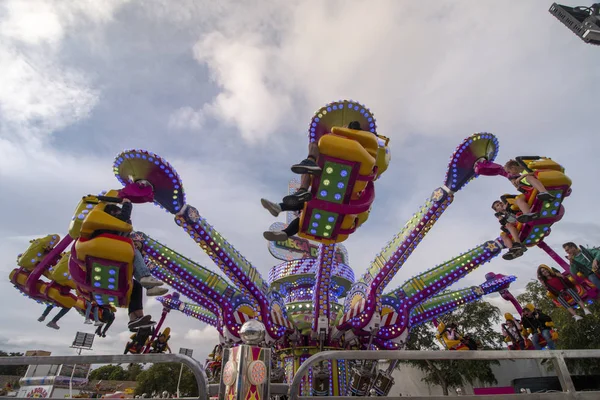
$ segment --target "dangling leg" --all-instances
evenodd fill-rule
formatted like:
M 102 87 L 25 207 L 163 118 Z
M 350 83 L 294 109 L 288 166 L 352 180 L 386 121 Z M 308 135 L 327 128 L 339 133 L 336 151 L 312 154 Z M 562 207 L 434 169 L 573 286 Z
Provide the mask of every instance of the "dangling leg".
M 61 308 L 61 309 L 55 316 L 46 326 L 57 330 L 61 328 L 56 323 L 65 315 L 70 311 L 70 308 Z
M 41 316 L 38 319 L 39 322 L 43 322 L 45 319 L 49 314 L 54 307 L 54 305 L 48 305 Z
M 299 232 L 300 224 L 300 218 L 295 218 L 283 231 L 265 231 L 263 234 L 264 238 L 270 241 L 274 241 L 279 242 L 286 241 L 290 237 L 295 235 Z
M 309 145 L 308 155 L 306 159 L 302 160 L 299 164 L 296 164 L 291 167 L 292 172 L 299 174 L 311 174 L 320 173 L 321 169 L 316 162 L 319 155 L 319 150 L 317 142 L 311 142 Z

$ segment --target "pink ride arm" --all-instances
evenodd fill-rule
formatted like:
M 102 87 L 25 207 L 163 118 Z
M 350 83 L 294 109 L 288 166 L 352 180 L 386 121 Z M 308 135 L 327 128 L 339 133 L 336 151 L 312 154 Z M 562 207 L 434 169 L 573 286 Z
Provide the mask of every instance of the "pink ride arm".
M 503 289 L 499 291 L 500 294 L 503 299 L 511 302 L 515 308 L 518 314 L 521 315 L 523 310 L 520 304 L 510 291 L 507 289 Z
M 170 309 L 166 307 L 163 307 L 161 317 L 155 328 L 151 338 L 150 339 L 145 347 L 142 352 L 142 354 L 148 353 L 150 351 L 152 342 L 156 339 Z
M 268 301 L 266 295 L 268 291 L 268 283 L 264 281 L 259 272 L 212 227 L 207 222 L 193 206 L 185 205 L 175 218 L 176 223 L 180 226 L 192 237 L 223 272 L 235 283 L 238 288 L 245 288 L 257 306 L 257 318 L 264 323 L 269 336 L 275 340 L 280 338 L 285 332 L 285 328 L 276 326 L 272 320 Z
M 26 284 L 26 290 L 30 296 L 34 297 L 38 295 L 36 288 L 37 282 L 47 269 L 57 263 L 62 254 L 73 240 L 72 236 L 66 235 L 46 256 L 29 275 Z

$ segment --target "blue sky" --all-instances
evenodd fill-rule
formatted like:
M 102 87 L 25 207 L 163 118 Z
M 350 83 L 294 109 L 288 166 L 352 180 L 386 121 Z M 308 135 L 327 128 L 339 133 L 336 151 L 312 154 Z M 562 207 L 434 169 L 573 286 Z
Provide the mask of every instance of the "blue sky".
M 574 183 L 572 196 L 565 202 L 566 214 L 546 242 L 560 250 L 560 243 L 570 240 L 585 244 L 600 244 L 600 230 L 594 205 L 600 195 L 596 183 L 599 138 L 597 134 L 600 50 L 581 41 L 547 12 L 551 2 L 430 1 L 426 2 L 308 1 L 275 2 L 257 1 L 109 1 L 67 2 L 6 0 L 0 4 L 0 256 L 6 278 L 0 281 L 0 301 L 6 305 L 0 317 L 0 350 L 46 349 L 65 355 L 76 331 L 87 329 L 75 312 L 61 320 L 61 331 L 52 331 L 36 321 L 43 307 L 18 294 L 7 281 L 17 254 L 26 248 L 29 239 L 52 233 L 64 234 L 79 196 L 119 186 L 110 169 L 115 155 L 125 148 L 146 148 L 169 160 L 183 178 L 188 200 L 265 275 L 276 262 L 269 254 L 261 233 L 274 221 L 260 206 L 259 197 L 277 199 L 286 191 L 290 164 L 303 158 L 307 148 L 306 131 L 313 112 L 329 101 L 350 98 L 366 104 L 376 116 L 380 133 L 391 138 L 392 164 L 377 186 L 377 197 L 370 220 L 346 242 L 354 272 L 361 274 L 375 255 L 442 182 L 452 150 L 472 132 L 489 131 L 500 139 L 500 163 L 517 155 L 548 155 L 564 165 Z M 498 235 L 498 226 L 490 208 L 492 201 L 513 188 L 506 179 L 481 177 L 466 187 L 393 280 L 390 289 L 418 273 Z M 214 270 L 213 264 L 166 213 L 151 205 L 140 205 L 134 209 L 134 227 Z M 497 259 L 455 284 L 455 288 L 481 283 L 488 271 L 518 275 L 515 292 L 533 277 L 537 264 L 552 261 L 536 248 L 512 263 Z M 193 347 L 199 357 L 211 349 L 217 338 L 216 331 L 174 313 L 167 320 L 173 331 L 172 348 Z M 126 341 L 125 312 L 120 312 L 109 338 L 96 340 L 96 353 L 120 353 Z M 158 316 L 160 305 L 153 299 L 146 301 L 146 311 Z M 490 300 L 510 310 L 500 299 Z

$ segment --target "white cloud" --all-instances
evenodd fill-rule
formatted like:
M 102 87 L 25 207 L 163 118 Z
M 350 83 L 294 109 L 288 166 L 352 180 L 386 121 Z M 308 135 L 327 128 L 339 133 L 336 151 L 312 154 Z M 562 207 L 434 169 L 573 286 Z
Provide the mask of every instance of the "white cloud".
M 4 137 L 20 138 L 33 143 L 46 139 L 48 134 L 66 127 L 88 116 L 98 101 L 99 94 L 86 74 L 79 70 L 65 65 L 62 60 L 62 43 L 68 34 L 84 24 L 88 32 L 93 32 L 94 25 L 110 21 L 113 13 L 125 2 L 121 1 L 67 3 L 58 1 L 54 2 L 8 0 L 1 5 L 3 11 L 0 16 L 0 134 Z
M 182 107 L 176 110 L 170 115 L 168 124 L 170 128 L 177 129 L 183 129 L 198 130 L 202 128 L 204 124 L 205 118 L 204 114 L 202 110 L 197 110 L 197 111 L 190 107 Z
M 205 110 L 228 124 L 234 124 L 240 131 L 243 138 L 250 142 L 267 138 L 281 123 L 286 114 L 291 112 L 291 99 L 282 89 L 277 87 L 278 82 L 273 78 L 269 71 L 275 61 L 270 54 L 270 47 L 261 42 L 261 38 L 252 34 L 245 35 L 243 39 L 228 40 L 222 33 L 215 32 L 208 35 L 194 47 L 194 56 L 198 61 L 207 63 L 211 68 L 211 76 L 223 90 Z
M 438 2 L 434 7 L 382 1 L 376 3 L 356 1 L 352 2 L 299 2 L 272 13 L 254 14 L 252 3 L 245 3 L 231 18 L 218 21 L 213 31 L 203 35 L 195 46 L 195 59 L 207 67 L 221 90 L 210 104 L 217 118 L 227 124 L 235 124 L 244 139 L 250 142 L 263 139 L 276 132 L 277 122 L 294 117 L 289 114 L 308 115 L 324 102 L 347 97 L 361 99 L 374 110 L 382 130 L 394 137 L 396 145 L 400 138 L 416 132 L 433 136 L 454 134 L 462 129 L 502 126 L 503 122 L 494 123 L 496 114 L 521 120 L 524 126 L 541 125 L 540 119 L 551 112 L 558 112 L 572 89 L 571 85 L 555 85 L 550 82 L 566 73 L 560 61 L 571 56 L 592 67 L 597 56 L 590 49 L 575 45 L 565 47 L 565 53 L 549 52 L 541 41 L 565 44 L 571 39 L 539 4 L 519 4 L 519 12 L 511 16 L 512 24 L 492 23 L 481 15 L 504 15 L 506 5 L 492 5 L 473 2 Z M 572 101 L 592 112 L 591 106 L 576 98 Z M 505 131 L 505 136 L 518 137 L 519 132 Z M 585 73 L 573 77 L 579 84 Z M 536 25 L 536 35 L 527 28 Z

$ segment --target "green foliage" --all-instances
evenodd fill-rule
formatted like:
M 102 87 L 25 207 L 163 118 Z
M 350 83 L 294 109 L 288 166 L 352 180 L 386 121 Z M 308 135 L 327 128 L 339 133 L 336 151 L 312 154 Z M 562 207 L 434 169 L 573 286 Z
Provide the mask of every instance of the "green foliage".
M 447 361 L 411 361 L 407 363 L 413 365 L 425 373 L 424 381 L 428 383 L 441 386 L 444 394 L 448 396 L 448 387 L 460 387 L 468 383 L 473 385 L 478 383 L 491 384 L 498 383 L 491 369 L 491 365 L 499 365 L 498 361 L 477 360 L 471 361 L 455 360 Z M 500 321 L 500 310 L 488 303 L 481 301 L 475 301 L 445 316 L 445 323 L 454 322 L 458 325 L 458 331 L 464 335 L 468 335 L 477 342 L 480 349 L 501 349 L 502 336 L 494 330 Z M 441 350 L 440 346 L 435 338 L 436 332 L 432 326 L 428 324 L 412 328 L 406 350 Z
M 547 290 L 536 280 L 532 280 L 527 283 L 525 288 L 525 292 L 517 296 L 517 299 L 523 307 L 527 304 L 530 303 L 541 310 L 545 313 L 550 313 L 556 307 L 550 298 L 546 296 Z
M 130 381 L 136 381 L 138 376 L 143 370 L 143 368 L 141 364 L 135 363 L 130 363 L 127 369 L 128 377 L 129 382 Z
M 23 376 L 25 375 L 27 369 L 27 365 L 12 366 L 0 365 L 0 375 L 4 375 Z M 12 352 L 8 353 L 0 350 L 0 357 L 13 357 L 24 356 L 23 353 L 16 352 Z
M 89 379 L 92 380 L 114 380 L 121 381 L 128 380 L 128 372 L 123 369 L 120 365 L 116 365 L 108 364 L 93 370 L 90 374 Z
M 543 312 L 549 315 L 552 319 L 559 334 L 559 338 L 556 344 L 558 349 L 600 349 L 600 304 L 594 303 L 588 306 L 593 315 L 585 316 L 583 320 L 579 321 L 575 321 L 569 313 L 562 307 L 557 307 L 546 295 L 546 289 L 537 281 L 531 281 L 526 286 L 526 292 L 516 298 L 524 305 L 527 303 L 532 303 Z M 600 373 L 600 360 L 592 359 L 567 359 L 566 361 L 569 368 L 572 372 L 582 374 L 596 374 Z M 577 313 L 583 316 L 582 311 L 578 310 Z
M 166 391 L 172 394 L 176 393 L 179 375 L 182 364 L 176 363 L 162 363 L 152 365 L 149 369 L 142 371 L 137 377 L 137 383 L 135 393 L 140 395 L 144 393 L 150 394 L 154 392 L 159 393 Z M 181 397 L 198 397 L 197 383 L 194 376 L 188 367 L 184 365 L 183 370 L 180 387 Z

